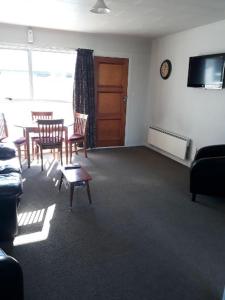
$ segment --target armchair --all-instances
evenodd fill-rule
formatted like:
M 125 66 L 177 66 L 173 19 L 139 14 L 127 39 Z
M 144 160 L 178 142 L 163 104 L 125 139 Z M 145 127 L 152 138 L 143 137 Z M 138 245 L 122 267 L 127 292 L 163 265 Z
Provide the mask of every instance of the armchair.
M 199 194 L 210 195 L 225 196 L 225 145 L 213 145 L 211 146 L 207 146 L 200 149 L 196 154 L 191 166 L 190 173 L 190 191 L 192 194 L 192 201 L 196 201 L 196 195 Z
M 23 272 L 21 266 L 18 261 L 14 258 L 10 256 L 8 256 L 1 248 L 0 250 L 0 278 L 1 294 L 1 298 L 7 300 L 23 300 L 24 298 L 24 291 L 23 276 Z

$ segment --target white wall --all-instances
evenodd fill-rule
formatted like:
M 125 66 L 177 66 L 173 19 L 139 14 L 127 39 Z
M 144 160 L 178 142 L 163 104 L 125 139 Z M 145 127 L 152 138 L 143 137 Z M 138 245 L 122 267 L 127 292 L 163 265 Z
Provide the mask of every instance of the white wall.
M 151 124 L 177 133 L 191 138 L 193 142 L 192 156 L 194 155 L 196 148 L 211 144 L 225 143 L 225 90 L 206 90 L 198 88 L 187 88 L 187 81 L 189 57 L 203 54 L 220 53 L 225 52 L 225 20 L 219 22 L 160 38 L 152 41 L 152 46 L 150 54 L 150 67 L 149 90 L 148 100 L 145 117 L 146 117 L 145 127 L 147 136 L 147 127 Z M 164 59 L 170 59 L 172 63 L 172 73 L 168 80 L 161 79 L 159 71 L 160 65 Z
M 143 118 L 146 106 L 147 98 L 146 92 L 147 90 L 149 66 L 146 62 L 148 60 L 150 49 L 150 44 L 148 40 L 121 36 L 113 36 L 81 33 L 33 28 L 34 36 L 34 42 L 33 46 L 40 47 L 48 47 L 69 48 L 73 49 L 78 48 L 87 48 L 94 49 L 94 55 L 103 56 L 129 58 L 128 98 L 127 108 L 126 129 L 125 142 L 126 146 L 141 145 L 145 144 L 145 134 Z M 22 26 L 17 26 L 0 24 L 0 44 L 26 44 L 27 38 L 26 39 L 27 28 Z

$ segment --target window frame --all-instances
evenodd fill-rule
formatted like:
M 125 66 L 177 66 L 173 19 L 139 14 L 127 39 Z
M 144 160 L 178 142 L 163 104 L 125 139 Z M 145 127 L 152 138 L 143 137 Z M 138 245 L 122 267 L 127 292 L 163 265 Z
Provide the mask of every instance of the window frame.
M 1 49 L 8 50 L 23 50 L 27 52 L 28 69 L 29 85 L 29 99 L 19 98 L 13 98 L 13 99 L 21 101 L 44 101 L 53 102 L 72 103 L 72 98 L 71 101 L 63 99 L 42 99 L 34 98 L 34 94 L 33 75 L 32 52 L 35 51 L 46 52 L 51 53 L 57 53 L 72 54 L 76 55 L 77 50 L 76 49 L 64 48 L 58 48 L 52 47 L 54 48 L 48 48 L 32 47 L 21 45 L 8 45 L 0 44 L 0 51 Z M 75 69 L 75 64 L 74 66 L 74 71 Z M 75 59 L 75 63 L 76 65 L 76 61 Z

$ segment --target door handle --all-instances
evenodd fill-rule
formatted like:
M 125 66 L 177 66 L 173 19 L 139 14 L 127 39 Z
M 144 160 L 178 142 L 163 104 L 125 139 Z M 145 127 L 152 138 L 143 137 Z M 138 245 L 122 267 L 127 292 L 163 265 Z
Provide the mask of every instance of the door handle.
M 129 96 L 124 96 L 123 99 L 123 100 L 126 105 L 128 97 Z

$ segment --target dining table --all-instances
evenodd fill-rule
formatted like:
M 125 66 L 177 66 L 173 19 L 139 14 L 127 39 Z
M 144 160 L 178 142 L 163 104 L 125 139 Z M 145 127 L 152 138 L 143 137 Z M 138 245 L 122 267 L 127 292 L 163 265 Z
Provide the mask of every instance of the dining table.
M 31 122 L 21 122 L 14 124 L 15 127 L 22 128 L 24 132 L 24 135 L 26 139 L 27 151 L 27 160 L 28 168 L 30 168 L 31 161 L 30 156 L 30 140 L 33 133 L 38 133 L 38 126 L 37 121 L 33 121 Z M 66 160 L 66 164 L 68 164 L 68 126 L 71 126 L 69 125 L 64 125 L 63 128 L 64 136 L 65 148 Z

